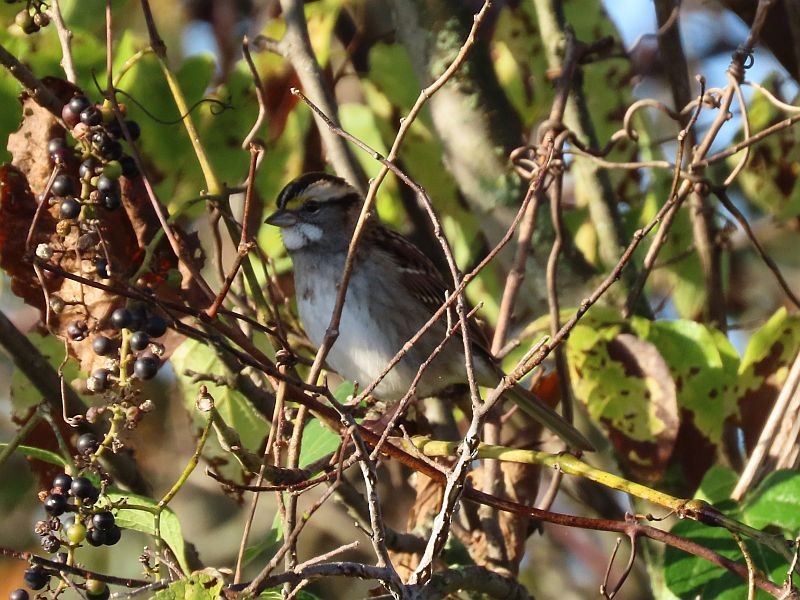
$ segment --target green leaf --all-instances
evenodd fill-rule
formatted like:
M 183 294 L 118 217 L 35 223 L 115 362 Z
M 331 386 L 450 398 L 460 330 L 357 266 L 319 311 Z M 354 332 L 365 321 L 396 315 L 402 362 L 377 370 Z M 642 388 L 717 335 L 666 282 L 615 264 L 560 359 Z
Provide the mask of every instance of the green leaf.
M 283 535 L 283 530 L 281 517 L 279 512 L 276 512 L 271 529 L 266 534 L 263 538 L 254 544 L 246 548 L 243 557 L 243 565 L 245 566 L 262 556 L 271 556 L 279 549 Z
M 224 584 L 224 580 L 221 574 L 212 575 L 206 572 L 194 572 L 186 579 L 171 583 L 168 588 L 159 591 L 151 597 L 155 600 L 217 600 Z
M 762 383 L 765 375 L 765 361 L 770 360 L 773 365 L 785 364 L 792 360 L 800 343 L 800 318 L 788 314 L 785 308 L 779 308 L 763 326 L 752 335 L 741 362 L 739 373 L 744 380 L 743 385 L 754 387 Z M 766 373 L 771 374 L 772 370 Z
M 641 337 L 655 344 L 669 365 L 675 380 L 680 407 L 690 412 L 694 428 L 714 445 L 721 444 L 724 423 L 727 418 L 737 415 L 736 386 L 738 379 L 739 356 L 724 334 L 693 321 L 684 320 L 652 322 L 641 318 L 633 318 L 632 325 Z
M 391 103 L 406 113 L 412 107 L 419 94 L 419 87 L 416 77 L 409 77 L 408 73 L 413 73 L 413 67 L 405 47 L 400 44 L 393 44 L 377 43 L 371 47 L 369 55 L 369 81 L 382 91 Z
M 343 403 L 348 402 L 352 397 L 355 391 L 355 384 L 351 381 L 344 381 L 335 389 L 333 393 L 334 397 L 338 402 Z
M 208 381 L 203 382 L 216 403 L 215 407 L 228 425 L 237 431 L 246 450 L 256 451 L 261 445 L 269 427 L 267 420 L 258 412 L 246 396 L 234 389 Z M 187 340 L 176 349 L 171 358 L 172 365 L 184 392 L 186 406 L 194 415 L 196 395 L 200 384 L 192 381 L 190 377 L 186 375 L 187 371 L 225 377 L 231 375 L 218 358 L 214 350 L 205 344 L 192 340 Z
M 300 466 L 304 467 L 309 464 L 336 450 L 340 442 L 340 436 L 325 426 L 317 419 L 313 419 L 307 423 L 303 433 L 302 444 L 299 461 Z
M 738 475 L 730 468 L 719 465 L 712 465 L 705 474 L 701 483 L 694 497 L 716 505 L 730 501 L 730 495 L 733 490 L 738 479 Z
M 384 144 L 377 127 L 375 116 L 369 107 L 362 104 L 352 103 L 345 103 L 340 105 L 339 110 L 342 127 L 353 135 L 367 144 L 382 155 L 386 155 L 388 151 Z M 369 177 L 374 177 L 381 168 L 381 164 L 370 155 L 358 149 L 356 156 Z
M 622 331 L 620 326 L 615 324 L 594 326 L 588 324 L 577 326 L 571 334 L 567 346 L 573 385 L 577 397 L 586 404 L 592 417 L 608 429 L 615 448 L 631 470 L 639 477 L 645 477 L 651 480 L 660 478 L 666 467 L 678 432 L 678 415 L 675 386 L 666 363 L 653 344 Z
M 15 450 L 27 457 L 36 459 L 59 466 L 66 466 L 69 462 L 56 453 L 51 451 L 35 447 L 23 445 L 19 445 Z M 7 447 L 9 443 L 0 443 L 0 449 Z
M 657 294 L 668 295 L 674 304 L 679 316 L 691 319 L 702 312 L 706 296 L 702 267 L 696 252 L 686 252 L 694 246 L 692 227 L 687 210 L 683 210 L 678 212 L 670 227 L 668 236 L 659 254 L 659 261 L 664 267 L 653 270 L 648 280 L 647 289 Z M 644 201 L 640 208 L 638 221 L 629 225 L 629 232 L 646 224 L 652 219 L 668 197 L 671 184 L 671 175 L 656 171 L 652 173 L 653 181 L 649 186 Z M 675 160 L 672 156 L 666 157 L 661 153 L 648 150 L 649 144 L 658 145 L 654 139 L 659 137 L 658 126 L 648 117 L 640 116 L 637 120 L 637 130 L 641 132 L 643 153 L 642 160 L 664 159 Z
M 771 524 L 782 528 L 790 535 L 794 537 L 800 529 L 800 473 L 792 470 L 780 470 L 769 474 L 747 499 L 742 509 L 743 518 L 749 525 L 761 529 Z
M 748 450 L 755 446 L 768 414 L 788 375 L 788 369 L 800 344 L 800 317 L 788 315 L 785 309 L 781 308 L 757 331 L 751 337 L 740 365 L 737 392 L 742 425 Z
M 747 584 L 746 580 L 701 558 L 684 552 L 669 545 L 665 551 L 665 563 L 664 576 L 670 591 L 680 598 L 705 598 L 717 600 L 739 600 L 747 597 Z M 671 529 L 671 533 L 684 537 L 726 557 L 744 564 L 741 550 L 729 532 L 723 528 L 713 528 L 688 520 L 679 522 Z M 766 573 L 770 574 L 773 581 L 782 581 L 788 567 L 783 558 L 749 540 L 746 543 L 754 565 Z M 756 598 L 763 599 L 771 598 L 764 592 L 757 590 Z
M 303 432 L 302 443 L 299 461 L 300 466 L 303 467 L 333 452 L 338 448 L 340 441 L 340 435 L 321 423 L 318 419 L 313 419 L 307 423 Z M 353 395 L 355 388 L 353 382 L 345 381 L 336 388 L 333 395 L 339 403 L 344 403 Z
M 167 507 L 162 510 L 160 518 L 160 530 L 161 538 L 170 548 L 184 571 L 189 573 L 190 569 L 186 557 L 185 544 L 180 523 L 174 512 Z M 116 523 L 122 528 L 130 529 L 155 536 L 155 515 L 147 510 L 143 510 L 128 508 L 120 508 L 116 515 Z M 144 506 L 151 510 L 155 510 L 158 504 L 154 499 L 144 496 L 112 489 L 108 493 L 108 500 L 115 503 L 125 500 L 128 504 Z

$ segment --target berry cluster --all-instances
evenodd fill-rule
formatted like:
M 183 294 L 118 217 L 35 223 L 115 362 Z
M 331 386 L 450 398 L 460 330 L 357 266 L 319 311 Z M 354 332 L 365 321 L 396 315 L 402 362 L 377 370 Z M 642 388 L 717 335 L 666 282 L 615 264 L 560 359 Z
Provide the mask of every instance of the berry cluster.
M 120 351 L 120 345 L 127 342 L 126 351 L 137 356 L 133 362 L 133 375 L 142 380 L 152 379 L 156 375 L 161 363 L 159 355 L 163 350 L 161 345 L 153 343 L 154 339 L 162 337 L 167 331 L 166 321 L 160 316 L 151 314 L 143 307 L 128 308 L 120 307 L 113 311 L 110 318 L 110 327 L 120 334 L 115 336 L 97 335 L 92 338 L 92 350 L 98 356 L 111 358 L 113 363 L 118 366 L 116 359 Z M 107 390 L 113 381 L 118 378 L 118 374 L 114 369 L 100 368 L 93 371 L 87 383 L 89 391 L 100 392 Z M 68 325 L 68 334 L 73 341 L 84 340 L 88 335 L 87 325 L 81 321 Z
M 139 175 L 135 161 L 122 150 L 123 129 L 131 140 L 139 138 L 140 130 L 136 122 L 129 120 L 119 121 L 108 104 L 93 104 L 84 94 L 76 93 L 62 108 L 62 118 L 77 142 L 74 148 L 65 137 L 56 137 L 48 141 L 48 153 L 55 172 L 50 183 L 51 205 L 58 207 L 57 231 L 65 245 L 74 244 L 78 257 L 92 259 L 98 279 L 107 279 L 111 276 L 107 253 L 97 231 L 96 222 L 106 212 L 114 212 L 122 206 L 121 177 L 130 180 Z M 91 348 L 95 355 L 109 359 L 108 364 L 93 370 L 86 386 L 92 392 L 103 392 L 120 379 L 120 369 L 124 369 L 125 377 L 129 374 L 127 357 L 135 355 L 131 371 L 138 378 L 144 380 L 154 378 L 160 366 L 163 347 L 151 341 L 164 335 L 167 329 L 166 320 L 140 307 L 120 307 L 115 310 L 102 332 L 81 319 L 68 323 L 65 334 L 75 343 L 91 338 Z M 56 253 L 66 251 L 52 243 L 39 245 L 36 250 L 37 257 L 49 261 Z M 58 295 L 50 295 L 50 309 L 57 313 L 63 312 L 66 304 Z M 126 364 L 121 366 L 123 356 Z M 124 116 L 124 105 L 120 109 Z
M 39 565 L 35 565 L 25 571 L 23 578 L 26 586 L 30 589 L 35 591 L 43 589 L 48 583 L 51 576 L 56 575 L 55 571 L 50 571 L 45 569 Z M 87 579 L 83 585 L 87 597 L 93 600 L 107 600 L 110 595 L 110 591 L 106 583 L 95 579 Z M 30 600 L 29 592 L 21 587 L 12 591 L 9 595 L 9 600 Z
M 114 545 L 121 539 L 121 531 L 112 512 L 94 507 L 100 496 L 100 491 L 88 478 L 80 476 L 74 478 L 66 473 L 59 473 L 52 481 L 50 490 L 39 493 L 49 519 L 37 522 L 34 530 L 40 537 L 42 547 L 45 552 L 55 554 L 65 545 L 72 549 L 87 541 L 91 546 Z M 41 590 L 49 583 L 50 577 L 58 574 L 39 565 L 33 565 L 24 572 L 24 585 L 31 590 Z M 87 595 L 94 600 L 106 600 L 110 593 L 105 583 L 89 579 L 84 584 Z M 79 452 L 84 454 L 97 449 L 98 443 L 93 434 L 83 434 L 77 442 Z M 9 600 L 28 600 L 29 594 L 25 589 L 19 588 L 11 592 Z M 75 513 L 74 520 L 64 528 L 59 518 L 67 512 Z M 62 552 L 56 555 L 56 561 L 67 562 L 68 555 Z
M 109 211 L 117 210 L 123 204 L 119 180 L 121 176 L 131 180 L 139 175 L 134 158 L 124 154 L 120 140 L 123 136 L 122 127 L 109 106 L 94 104 L 83 94 L 76 94 L 62 108 L 62 118 L 80 144 L 80 163 L 77 182 L 69 174 L 62 172 L 56 176 L 51 186 L 51 191 L 59 208 L 60 219 L 72 221 L 78 220 L 82 215 L 87 218 L 93 216 L 92 211 L 84 211 L 84 206 L 99 207 Z M 63 137 L 55 137 L 48 142 L 48 150 L 51 162 L 57 166 L 63 167 L 75 157 L 75 151 Z M 125 126 L 132 140 L 138 139 L 141 130 L 135 121 L 125 121 Z M 103 269 L 107 276 L 107 262 L 104 269 L 98 268 L 98 274 L 103 277 Z
M 99 498 L 100 492 L 88 478 L 80 476 L 73 478 L 63 472 L 54 478 L 50 492 L 45 497 L 43 503 L 50 520 L 37 522 L 36 531 L 41 537 L 42 548 L 51 554 L 57 552 L 62 544 L 67 542 L 73 546 L 82 543 L 85 539 L 91 546 L 114 545 L 120 540 L 121 530 L 115 522 L 114 514 L 107 510 L 98 510 L 93 507 Z M 97 450 L 97 441 L 92 434 L 85 434 L 78 440 L 78 449 L 82 452 Z M 66 541 L 53 533 L 61 531 L 61 525 L 58 518 L 66 512 L 75 512 L 75 520 L 65 529 Z
M 26 7 L 17 14 L 15 18 L 16 25 L 26 34 L 32 34 L 37 32 L 42 28 L 50 24 L 50 18 L 45 11 L 48 7 L 47 3 L 36 0 L 26 0 Z M 15 0 L 5 0 L 10 3 L 15 3 Z

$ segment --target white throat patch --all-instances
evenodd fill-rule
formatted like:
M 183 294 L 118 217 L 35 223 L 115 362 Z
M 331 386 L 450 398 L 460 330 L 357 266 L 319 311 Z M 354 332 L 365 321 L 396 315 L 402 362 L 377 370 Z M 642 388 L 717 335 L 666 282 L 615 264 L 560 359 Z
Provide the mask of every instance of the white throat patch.
M 323 230 L 315 225 L 307 223 L 299 223 L 282 229 L 282 236 L 284 244 L 287 250 L 292 251 L 302 249 L 310 243 L 316 242 L 321 240 L 323 236 Z

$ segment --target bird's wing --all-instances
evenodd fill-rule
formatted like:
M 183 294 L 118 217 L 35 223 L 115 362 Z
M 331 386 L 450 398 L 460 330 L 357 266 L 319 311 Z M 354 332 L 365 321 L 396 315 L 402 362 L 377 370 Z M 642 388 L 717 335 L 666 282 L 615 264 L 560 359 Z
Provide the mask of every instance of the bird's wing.
M 428 310 L 431 315 L 440 307 L 447 297 L 448 287 L 439 271 L 430 259 L 416 246 L 400 234 L 376 224 L 374 229 L 368 233 L 373 236 L 374 246 L 388 258 L 401 272 L 401 281 Z M 544 425 L 568 443 L 572 448 L 584 450 L 593 450 L 592 444 L 571 424 L 533 394 L 516 383 L 505 393 L 506 397 L 514 402 L 528 415 Z M 485 334 L 474 319 L 469 319 L 470 337 L 475 351 L 484 359 L 494 376 L 499 380 L 504 374 L 494 360 L 489 350 L 489 343 Z
M 419 248 L 402 235 L 383 226 L 379 226 L 381 231 L 375 230 L 374 235 L 375 245 L 394 263 L 401 275 L 401 283 L 427 308 L 429 316 L 439 309 L 448 296 L 449 288 L 437 267 Z M 483 329 L 475 319 L 471 318 L 469 322 L 470 338 L 475 348 L 488 358 L 492 356 L 488 350 L 490 343 Z M 467 312 L 471 307 L 467 306 Z

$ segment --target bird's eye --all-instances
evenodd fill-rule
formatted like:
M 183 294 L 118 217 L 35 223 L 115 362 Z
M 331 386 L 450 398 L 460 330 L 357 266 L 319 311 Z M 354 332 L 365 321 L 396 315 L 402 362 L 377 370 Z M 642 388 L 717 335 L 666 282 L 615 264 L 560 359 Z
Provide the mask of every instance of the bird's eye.
M 316 213 L 320 209 L 320 205 L 316 202 L 310 201 L 303 204 L 302 211 L 306 214 L 312 214 Z

